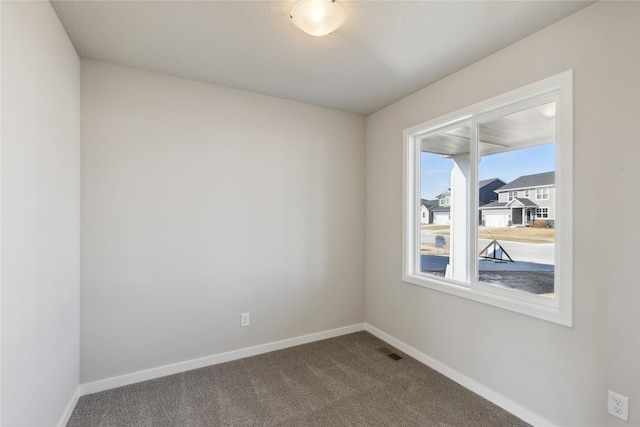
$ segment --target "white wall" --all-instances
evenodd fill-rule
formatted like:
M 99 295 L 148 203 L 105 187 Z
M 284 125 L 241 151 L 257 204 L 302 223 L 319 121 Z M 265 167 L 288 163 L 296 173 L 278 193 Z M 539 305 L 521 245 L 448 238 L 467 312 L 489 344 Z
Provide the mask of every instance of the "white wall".
M 606 395 L 608 388 L 631 398 L 629 425 L 640 425 L 639 355 L 639 236 L 639 103 L 640 5 L 636 2 L 599 2 L 368 117 L 367 124 L 367 217 L 366 298 L 367 322 L 440 362 L 548 420 L 561 425 L 626 425 L 606 413 Z M 574 328 L 568 328 L 401 282 L 402 190 L 402 131 L 406 128 L 571 68 L 574 68 L 574 215 Z M 610 220 L 611 206 L 615 206 L 615 220 Z
M 1 425 L 12 426 L 33 425 L 48 426 L 63 422 L 68 405 L 75 403 L 79 381 L 79 280 L 80 62 L 49 2 L 2 2 L 1 22 L 2 41 L 1 88 L 2 124 L 1 137 L 0 239 L 1 247 L 1 395 Z
M 221 87 L 88 60 L 82 60 L 82 208 L 81 382 L 85 383 L 150 368 L 364 322 L 364 198 L 365 117 Z M 251 312 L 251 327 L 240 328 L 240 312 Z

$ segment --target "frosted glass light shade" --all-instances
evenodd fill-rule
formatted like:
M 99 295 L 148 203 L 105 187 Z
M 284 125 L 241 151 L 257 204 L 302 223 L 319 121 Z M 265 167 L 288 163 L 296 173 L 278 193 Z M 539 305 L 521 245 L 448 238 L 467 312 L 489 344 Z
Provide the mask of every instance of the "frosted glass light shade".
M 293 22 L 298 28 L 311 35 L 318 36 L 324 36 L 334 31 L 343 24 L 345 17 L 344 11 L 340 5 L 334 1 L 330 0 L 302 0 L 293 7 L 290 15 Z

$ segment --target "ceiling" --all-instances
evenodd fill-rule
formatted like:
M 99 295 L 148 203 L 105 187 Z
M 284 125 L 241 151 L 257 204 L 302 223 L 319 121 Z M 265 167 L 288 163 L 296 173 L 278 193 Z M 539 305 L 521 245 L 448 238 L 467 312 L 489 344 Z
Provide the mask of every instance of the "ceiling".
M 489 121 L 485 121 L 479 125 L 478 132 L 480 156 L 502 153 L 552 143 L 556 140 L 556 106 L 555 101 L 527 109 Z M 434 134 L 430 134 L 420 139 L 421 151 L 449 157 L 464 154 L 469 154 L 471 149 L 471 121 L 467 120 L 448 127 Z
M 79 55 L 83 57 L 264 94 L 364 115 L 374 112 L 589 5 L 593 1 L 383 1 L 338 0 L 345 10 L 346 20 L 342 27 L 326 37 L 313 37 L 302 32 L 290 22 L 289 13 L 295 2 L 275 0 L 259 1 L 81 1 L 50 0 Z

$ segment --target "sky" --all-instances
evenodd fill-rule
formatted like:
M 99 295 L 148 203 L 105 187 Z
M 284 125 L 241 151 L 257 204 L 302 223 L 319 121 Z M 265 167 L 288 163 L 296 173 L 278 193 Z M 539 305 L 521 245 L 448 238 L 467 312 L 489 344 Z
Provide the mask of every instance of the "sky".
M 510 182 L 521 176 L 545 172 L 555 171 L 555 143 L 482 157 L 478 171 L 479 180 L 494 178 L 499 178 L 506 183 Z M 421 197 L 425 199 L 432 199 L 450 187 L 450 175 L 453 164 L 453 160 L 437 155 L 423 152 L 421 158 Z

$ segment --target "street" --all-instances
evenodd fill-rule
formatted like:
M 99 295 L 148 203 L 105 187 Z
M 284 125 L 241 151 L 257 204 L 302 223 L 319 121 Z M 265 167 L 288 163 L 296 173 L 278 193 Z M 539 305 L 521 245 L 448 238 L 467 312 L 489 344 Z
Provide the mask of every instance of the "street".
M 555 243 L 527 243 L 502 240 L 497 241 L 514 261 L 518 261 L 554 265 L 555 263 Z M 435 245 L 436 236 L 440 236 L 444 237 L 445 245 L 449 245 L 449 235 L 438 234 L 437 231 L 426 230 L 422 229 L 421 234 L 422 242 Z M 492 241 L 489 239 L 479 239 L 478 244 L 478 252 L 484 249 Z

